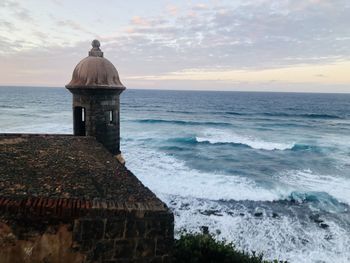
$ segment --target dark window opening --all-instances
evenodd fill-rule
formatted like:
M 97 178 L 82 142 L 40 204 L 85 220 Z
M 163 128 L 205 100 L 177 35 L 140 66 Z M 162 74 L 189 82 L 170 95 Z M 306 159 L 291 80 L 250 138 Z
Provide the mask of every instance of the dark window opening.
M 85 108 L 81 107 L 74 107 L 74 135 L 81 136 L 85 136 L 86 134 L 85 124 L 86 114 Z

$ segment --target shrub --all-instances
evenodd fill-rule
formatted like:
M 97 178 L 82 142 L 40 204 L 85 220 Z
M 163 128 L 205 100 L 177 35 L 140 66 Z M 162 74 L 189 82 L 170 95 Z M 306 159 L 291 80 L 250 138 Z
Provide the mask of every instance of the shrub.
M 235 246 L 231 243 L 226 243 L 223 241 L 217 241 L 209 234 L 186 234 L 181 236 L 181 238 L 175 241 L 174 254 L 174 262 L 179 263 L 267 263 L 268 261 L 263 260 L 262 254 L 258 255 L 254 252 L 250 255 L 247 253 L 236 250 Z

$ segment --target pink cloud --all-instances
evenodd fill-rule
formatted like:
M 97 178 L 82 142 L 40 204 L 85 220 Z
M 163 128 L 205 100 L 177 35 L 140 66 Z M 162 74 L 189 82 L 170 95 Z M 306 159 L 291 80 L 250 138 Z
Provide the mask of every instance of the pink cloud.
M 177 6 L 173 5 L 170 5 L 166 7 L 166 9 L 169 14 L 173 16 L 176 16 L 177 15 L 179 10 Z
M 134 16 L 131 20 L 131 24 L 139 26 L 149 26 L 150 24 L 151 23 L 147 20 L 139 16 Z

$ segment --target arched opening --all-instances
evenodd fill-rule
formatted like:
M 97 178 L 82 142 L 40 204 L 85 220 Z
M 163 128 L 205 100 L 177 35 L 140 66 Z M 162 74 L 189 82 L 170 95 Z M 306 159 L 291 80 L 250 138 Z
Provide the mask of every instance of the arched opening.
M 85 122 L 86 116 L 85 109 L 86 108 L 82 107 L 77 106 L 79 107 L 74 107 L 74 135 L 79 136 L 84 136 L 86 135 Z

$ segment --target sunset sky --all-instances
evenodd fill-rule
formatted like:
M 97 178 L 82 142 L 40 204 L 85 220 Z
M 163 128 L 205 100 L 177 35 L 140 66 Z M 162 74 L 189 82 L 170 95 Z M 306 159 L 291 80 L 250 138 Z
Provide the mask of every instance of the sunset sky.
M 350 92 L 350 0 L 241 0 L 215 1 L 119 0 L 101 0 L 97 1 L 77 0 L 0 0 L 0 85 L 53 86 L 62 87 L 70 81 L 71 74 L 76 64 L 87 55 L 92 39 L 99 39 L 106 58 L 112 62 L 118 70 L 123 84 L 130 88 L 176 89 L 228 90 L 331 92 Z

